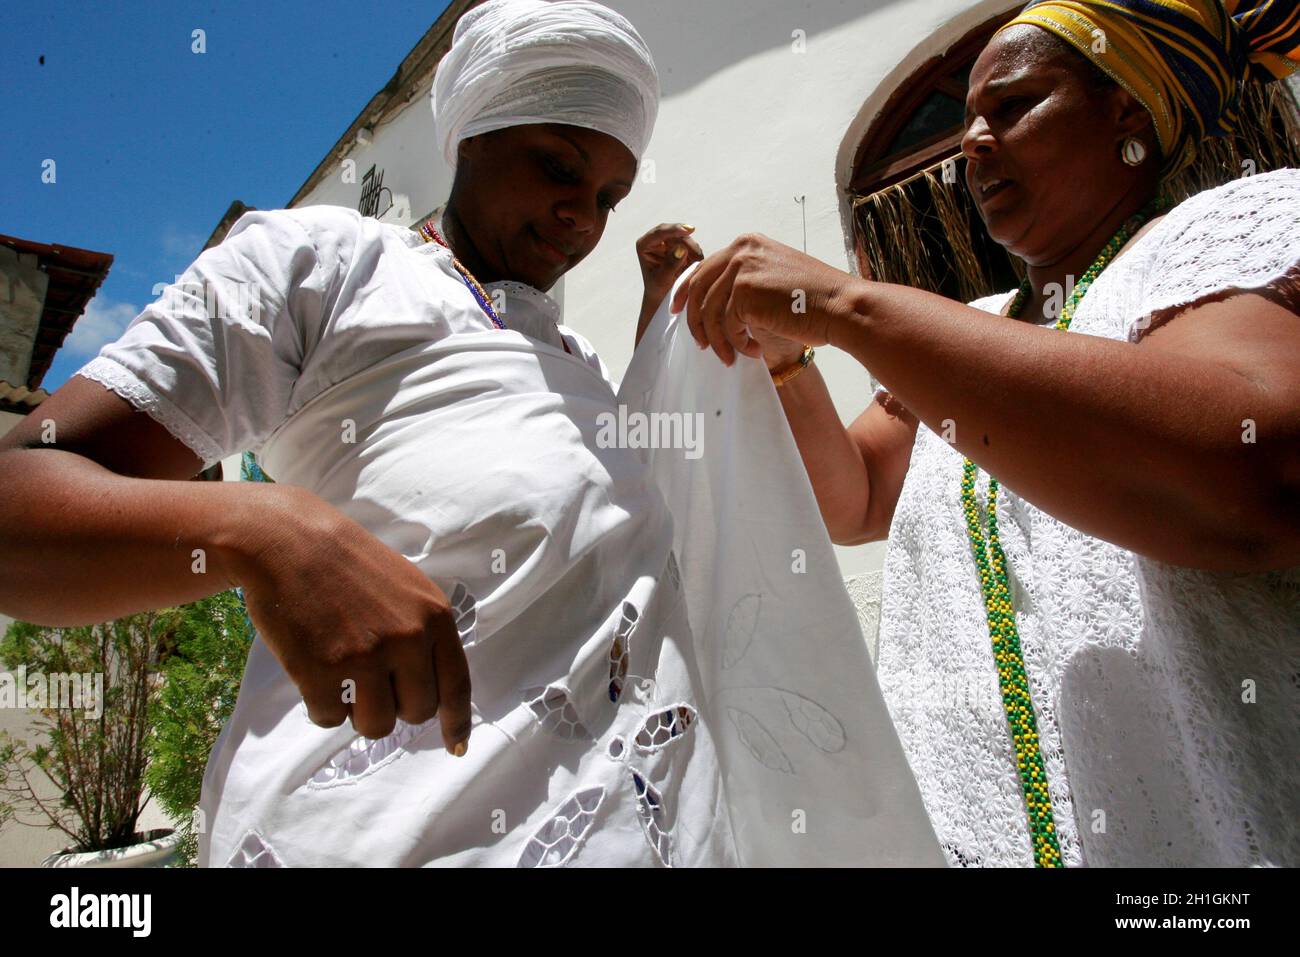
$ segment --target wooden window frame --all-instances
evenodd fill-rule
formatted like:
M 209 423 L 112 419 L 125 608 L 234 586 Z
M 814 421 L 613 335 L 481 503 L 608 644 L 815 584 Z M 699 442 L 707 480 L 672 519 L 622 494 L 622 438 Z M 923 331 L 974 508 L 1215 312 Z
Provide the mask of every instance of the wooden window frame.
M 885 151 L 933 91 L 949 94 L 963 103 L 968 92 L 950 77 L 956 68 L 976 58 L 997 30 L 1012 19 L 1023 5 L 1018 5 L 989 18 L 969 31 L 948 49 L 928 59 L 908 76 L 891 95 L 862 139 L 856 151 L 848 191 L 856 195 L 873 193 L 902 181 L 917 172 L 942 161 L 959 150 L 963 134 L 962 126 L 957 126 L 932 136 L 910 148 L 906 154 L 886 157 Z

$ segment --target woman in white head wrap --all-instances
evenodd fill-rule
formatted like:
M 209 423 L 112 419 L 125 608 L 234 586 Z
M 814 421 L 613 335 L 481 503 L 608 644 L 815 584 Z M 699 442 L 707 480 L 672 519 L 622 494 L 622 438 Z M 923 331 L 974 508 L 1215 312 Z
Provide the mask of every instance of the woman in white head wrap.
M 469 10 L 457 24 L 452 47 L 439 65 L 431 93 L 438 148 L 456 176 L 443 221 L 443 234 L 480 281 L 509 277 L 545 291 L 596 247 L 605 216 L 631 188 L 657 116 L 659 79 L 648 47 L 628 21 L 610 9 L 584 0 L 495 0 Z M 683 224 L 664 224 L 649 232 L 638 245 L 647 287 L 644 317 L 661 301 L 676 275 L 703 255 Z M 584 173 L 594 188 L 579 196 L 556 196 L 556 185 L 579 185 Z
M 872 675 L 856 628 L 845 630 L 847 657 L 828 650 L 825 607 L 806 625 L 769 613 L 763 625 L 821 673 L 840 677 L 838 714 L 784 687 L 790 670 L 769 663 L 751 588 L 723 615 L 704 614 L 693 633 L 682 572 L 664 491 L 639 448 L 605 434 L 625 405 L 588 342 L 559 324 L 559 306 L 544 292 L 598 243 L 610 208 L 630 189 L 654 119 L 658 91 L 649 51 L 626 20 L 594 3 L 495 0 L 464 16 L 434 84 L 438 139 L 457 176 L 442 224 L 414 232 L 332 205 L 246 213 L 177 283 L 254 292 L 254 310 L 225 302 L 217 320 L 192 296 L 163 296 L 42 406 L 73 444 L 42 452 L 42 421 L 28 417 L 9 434 L 21 479 L 0 503 L 0 538 L 35 542 L 42 593 L 0 589 L 4 612 L 52 624 L 93 622 L 241 586 L 256 631 L 235 708 L 211 752 L 200 801 L 199 862 L 216 866 L 666 864 L 935 861 L 938 852 L 893 734 L 867 732 Z M 662 226 L 638 243 L 650 313 L 683 267 L 702 256 L 684 226 Z M 245 449 L 254 449 L 274 484 L 176 482 Z M 736 711 L 702 682 L 725 646 Z M 724 771 L 720 750 L 749 770 Z M 705 564 L 681 545 L 686 569 Z M 852 614 L 841 587 L 840 618 Z
M 381 614 L 361 603 L 337 624 L 375 630 L 309 653 L 302 639 L 276 636 L 303 627 L 310 612 L 270 587 L 249 586 L 248 605 L 258 631 L 236 709 L 209 763 L 202 804 L 209 828 L 200 841 L 201 861 L 213 865 L 601 864 L 732 864 L 734 848 L 726 822 L 712 823 L 722 786 L 711 735 L 697 720 L 690 635 L 671 548 L 671 516 L 635 451 L 599 443 L 597 417 L 615 409 L 614 387 L 587 341 L 558 323 L 559 307 L 544 292 L 597 245 L 610 209 L 630 190 L 655 118 L 659 89 L 650 51 L 626 19 L 595 3 L 494 0 L 465 14 L 437 74 L 432 95 L 438 142 L 457 175 L 442 223 L 425 223 L 423 244 L 408 231 L 366 224 L 379 238 L 403 233 L 402 246 L 375 258 L 353 251 L 376 284 L 358 295 L 382 322 L 406 280 L 388 262 L 419 274 L 440 306 L 428 325 L 390 343 L 371 328 L 349 376 L 310 400 L 263 443 L 258 457 L 279 484 L 303 486 L 344 512 L 430 581 L 442 615 L 414 645 L 392 609 L 422 608 L 419 584 L 398 569 L 369 567 L 370 582 L 340 581 L 312 602 L 378 587 L 388 602 Z M 675 276 L 702 255 L 684 228 L 661 227 L 640 244 L 649 297 L 656 306 Z M 376 666 L 381 680 L 350 679 L 393 646 L 400 650 Z M 330 441 L 341 421 L 355 425 L 356 442 Z M 660 731 L 651 750 L 633 754 L 646 726 Z
M 439 65 L 431 94 L 438 143 L 449 166 L 457 167 L 456 147 L 463 138 L 525 124 L 563 123 L 603 132 L 624 144 L 636 159 L 642 155 L 658 114 L 659 80 L 650 52 L 637 32 L 622 16 L 598 4 L 584 1 L 499 0 L 470 9 L 457 23 L 452 47 Z

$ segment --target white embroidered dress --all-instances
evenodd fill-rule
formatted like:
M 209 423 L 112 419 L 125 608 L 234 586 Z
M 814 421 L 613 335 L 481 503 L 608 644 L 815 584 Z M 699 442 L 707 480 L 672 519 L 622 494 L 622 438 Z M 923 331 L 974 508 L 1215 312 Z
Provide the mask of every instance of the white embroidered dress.
M 200 863 L 216 866 L 389 865 L 723 865 L 741 863 L 939 863 L 942 859 L 872 675 L 855 615 L 838 577 L 769 573 L 790 562 L 790 540 L 805 550 L 812 569 L 834 568 L 833 554 L 793 447 L 751 441 L 734 426 L 740 384 L 766 401 L 763 417 L 739 425 L 771 430 L 784 420 L 761 367 L 699 375 L 693 350 L 668 348 L 675 329 L 662 309 L 638 354 L 629 406 L 663 404 L 690 387 L 712 406 L 717 389 L 718 453 L 691 463 L 676 449 L 657 454 L 601 440 L 602 415 L 614 416 L 621 396 L 586 340 L 558 324 L 558 304 L 532 287 L 498 282 L 507 330 L 494 329 L 440 246 L 340 207 L 245 213 L 223 243 L 200 256 L 177 285 L 215 286 L 232 315 L 209 319 L 202 298 L 169 306 L 166 294 L 81 371 L 149 411 L 209 464 L 243 449 L 255 449 L 273 480 L 304 486 L 344 512 L 438 583 L 453 601 L 472 676 L 473 728 L 465 758 L 447 755 L 435 720 L 368 741 L 347 724 L 328 730 L 309 721 L 296 687 L 259 637 L 253 643 L 234 713 L 216 743 L 203 781 Z M 721 522 L 753 504 L 768 513 L 774 489 L 713 503 L 708 496 L 719 467 L 757 468 L 745 455 L 775 455 L 765 468 L 791 505 L 779 532 Z M 686 539 L 664 500 L 667 491 L 684 512 L 708 509 Z M 786 612 L 809 605 L 823 610 L 806 635 Z M 730 683 L 711 695 L 700 673 L 720 673 Z
M 1161 564 L 1078 532 L 1032 506 L 1003 483 L 998 500 L 998 519 L 1063 857 L 1067 865 L 1300 865 L 1300 568 L 1261 574 L 1214 573 Z M 1027 821 L 993 662 L 987 624 L 959 495 L 962 455 L 922 423 L 889 536 L 883 590 L 878 669 L 880 683 L 941 843 L 952 865 L 1032 865 Z M 1142 335 L 1150 316 L 1226 289 L 1259 289 L 1284 276 L 1300 277 L 1300 171 L 1288 169 L 1238 180 L 1191 198 L 1170 212 L 1101 274 L 1081 302 L 1068 334 L 1132 340 Z M 970 303 L 994 313 L 1004 311 L 1013 292 Z M 988 473 L 980 470 L 976 501 L 987 503 Z

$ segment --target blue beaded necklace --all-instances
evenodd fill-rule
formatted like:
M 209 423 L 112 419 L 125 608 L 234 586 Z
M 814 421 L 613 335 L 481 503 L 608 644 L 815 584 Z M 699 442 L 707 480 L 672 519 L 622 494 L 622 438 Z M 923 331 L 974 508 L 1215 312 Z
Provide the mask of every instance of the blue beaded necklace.
M 490 298 L 481 285 L 453 252 L 452 263 L 462 280 L 473 295 L 483 311 L 498 329 L 506 331 L 507 327 L 491 304 Z M 451 251 L 450 245 L 441 235 L 430 218 L 417 229 L 426 242 L 434 242 Z M 572 355 L 572 351 L 562 335 L 560 335 L 561 343 L 565 352 Z
M 495 311 L 486 292 L 470 272 L 453 253 L 451 262 L 463 281 L 475 298 L 483 311 L 497 328 L 503 330 L 507 328 L 504 322 Z M 433 224 L 433 219 L 422 224 L 418 231 L 426 242 L 435 242 L 451 251 L 450 245 L 441 235 Z

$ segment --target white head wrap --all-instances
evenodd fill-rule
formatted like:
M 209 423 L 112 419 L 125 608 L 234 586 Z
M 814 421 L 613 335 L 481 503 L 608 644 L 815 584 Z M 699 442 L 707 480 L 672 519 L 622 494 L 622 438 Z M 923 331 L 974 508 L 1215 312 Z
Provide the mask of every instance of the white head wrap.
M 594 129 L 612 136 L 628 147 L 639 163 L 654 126 L 660 92 L 658 76 L 650 51 L 636 29 L 620 14 L 590 0 L 491 0 L 466 12 L 457 23 L 451 48 L 438 65 L 431 94 L 437 141 L 449 165 L 455 170 L 457 145 L 465 137 L 523 124 L 558 123 Z

